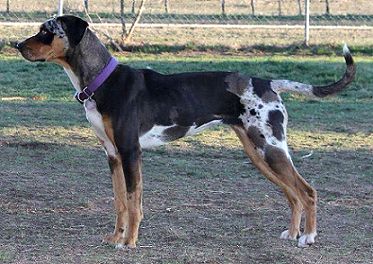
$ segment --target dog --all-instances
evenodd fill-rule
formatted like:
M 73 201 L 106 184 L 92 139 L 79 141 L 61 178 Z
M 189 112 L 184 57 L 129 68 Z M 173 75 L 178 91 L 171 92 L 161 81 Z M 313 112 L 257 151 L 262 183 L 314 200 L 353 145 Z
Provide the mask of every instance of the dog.
M 38 33 L 16 45 L 23 57 L 30 61 L 45 61 L 57 63 L 63 67 L 76 90 L 76 99 L 84 105 L 86 116 L 106 152 L 112 177 L 116 215 L 116 222 L 114 232 L 103 239 L 119 247 L 127 246 L 131 248 L 136 247 L 140 222 L 143 218 L 142 201 L 143 182 L 141 168 L 141 157 L 142 149 L 158 146 L 177 139 L 197 133 L 214 125 L 225 124 L 232 128 L 242 143 L 245 152 L 260 172 L 272 182 L 281 188 L 290 205 L 291 215 L 289 228 L 280 234 L 282 239 L 298 240 L 298 247 L 306 247 L 314 243 L 316 235 L 316 217 L 317 191 L 303 179 L 294 166 L 289 153 L 286 139 L 287 113 L 279 94 L 283 92 L 292 92 L 315 97 L 323 97 L 334 94 L 342 90 L 353 81 L 357 69 L 346 45 L 343 50 L 346 66 L 345 74 L 337 82 L 323 86 L 317 86 L 286 80 L 268 80 L 244 75 L 237 72 L 192 72 L 164 75 L 149 69 L 135 69 L 117 62 L 90 29 L 87 22 L 78 17 L 67 15 L 50 19 L 42 24 Z M 305 216 L 304 233 L 300 233 L 301 214 L 304 210 Z

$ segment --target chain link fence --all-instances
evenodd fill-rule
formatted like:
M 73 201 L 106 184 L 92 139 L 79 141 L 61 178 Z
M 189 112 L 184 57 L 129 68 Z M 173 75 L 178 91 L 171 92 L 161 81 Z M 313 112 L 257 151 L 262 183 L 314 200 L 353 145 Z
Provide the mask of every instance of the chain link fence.
M 304 43 L 305 5 L 305 0 L 155 0 L 151 1 L 135 0 L 64 0 L 63 5 L 63 14 L 74 14 L 87 19 L 87 13 L 94 23 L 94 27 L 103 39 L 114 41 L 131 47 L 140 46 L 161 50 L 165 47 L 207 49 L 217 48 L 226 49 L 244 49 L 248 47 L 267 46 L 279 46 L 298 45 Z M 344 41 L 352 45 L 370 45 L 373 41 L 373 0 L 310 0 L 310 45 L 339 45 Z M 13 41 L 32 33 L 40 22 L 57 14 L 60 0 L 52 1 L 0 0 L 0 39 L 7 41 Z M 130 39 L 124 39 L 134 21 L 138 22 Z

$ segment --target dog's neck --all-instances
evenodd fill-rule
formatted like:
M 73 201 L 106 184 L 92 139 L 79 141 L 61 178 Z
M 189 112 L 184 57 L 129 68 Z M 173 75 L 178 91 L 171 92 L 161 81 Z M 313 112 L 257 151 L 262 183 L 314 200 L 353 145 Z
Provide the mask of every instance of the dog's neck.
M 104 45 L 103 45 L 92 31 L 88 27 L 82 39 L 79 44 L 66 54 L 66 60 L 69 66 L 64 68 L 75 88 L 79 92 L 91 82 L 102 70 L 106 66 L 110 59 L 111 55 Z

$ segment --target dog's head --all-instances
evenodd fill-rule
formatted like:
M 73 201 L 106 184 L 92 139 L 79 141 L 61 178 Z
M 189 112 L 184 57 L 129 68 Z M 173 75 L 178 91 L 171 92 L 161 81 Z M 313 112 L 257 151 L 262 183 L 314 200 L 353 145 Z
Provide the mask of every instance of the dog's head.
M 17 44 L 16 47 L 21 53 L 24 58 L 30 61 L 51 61 L 64 64 L 66 55 L 68 52 L 73 50 L 79 43 L 83 37 L 88 26 L 87 22 L 78 17 L 69 15 L 57 17 L 48 20 L 41 25 L 39 32 L 35 35 Z

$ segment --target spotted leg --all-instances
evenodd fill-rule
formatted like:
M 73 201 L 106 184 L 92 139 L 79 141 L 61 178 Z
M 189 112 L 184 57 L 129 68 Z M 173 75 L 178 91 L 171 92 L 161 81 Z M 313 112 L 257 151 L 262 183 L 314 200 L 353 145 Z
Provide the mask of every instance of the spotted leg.
M 263 175 L 282 189 L 290 205 L 292 214 L 289 229 L 285 231 L 281 234 L 281 238 L 295 240 L 300 232 L 300 224 L 302 208 L 305 208 L 306 215 L 305 234 L 298 240 L 298 245 L 302 247 L 314 243 L 314 238 L 316 235 L 316 191 L 306 183 L 296 170 L 287 154 L 283 149 L 269 145 L 260 137 L 260 131 L 253 129 L 248 130 L 241 126 L 232 126 L 243 145 L 245 151 L 253 163 Z

